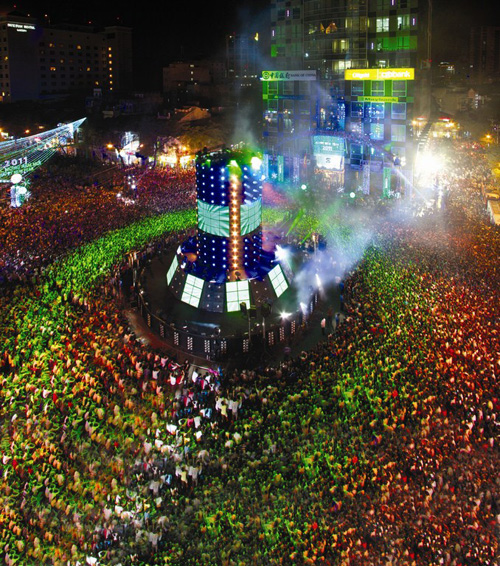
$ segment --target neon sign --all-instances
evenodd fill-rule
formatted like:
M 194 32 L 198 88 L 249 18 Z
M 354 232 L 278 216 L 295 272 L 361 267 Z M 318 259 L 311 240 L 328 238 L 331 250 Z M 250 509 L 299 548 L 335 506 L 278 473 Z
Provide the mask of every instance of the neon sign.
M 316 80 L 317 76 L 317 72 L 314 70 L 297 70 L 293 71 L 262 71 L 261 81 L 266 81 L 299 81 L 297 80 L 306 81 L 312 81 Z
M 349 69 L 345 71 L 345 80 L 414 80 L 414 68 L 393 68 L 385 69 L 378 68 L 376 69 Z
M 394 103 L 398 103 L 399 101 L 399 97 L 395 97 L 373 96 L 358 96 L 357 101 L 360 102 L 373 102 Z
M 8 23 L 7 22 L 7 27 L 15 28 L 18 31 L 20 31 L 35 30 L 35 26 L 31 24 Z

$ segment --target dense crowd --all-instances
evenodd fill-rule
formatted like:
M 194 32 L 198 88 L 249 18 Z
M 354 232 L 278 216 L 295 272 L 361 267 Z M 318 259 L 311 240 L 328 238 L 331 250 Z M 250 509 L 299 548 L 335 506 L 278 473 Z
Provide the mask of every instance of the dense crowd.
M 483 162 L 459 145 L 442 180 L 447 195 L 445 206 L 422 217 L 385 215 L 375 225 L 364 255 L 345 277 L 345 320 L 318 346 L 284 362 L 226 373 L 223 367 L 201 367 L 143 342 L 133 333 L 116 290 L 117 275 L 133 254 L 162 243 L 173 233 L 194 226 L 195 213 L 182 207 L 184 189 L 159 214 L 128 218 L 121 224 L 106 223 L 77 242 L 71 238 L 53 253 L 46 243 L 45 271 L 16 285 L 5 285 L 0 302 L 3 351 L 0 360 L 1 474 L 0 551 L 6 564 L 212 564 L 464 565 L 495 565 L 498 557 L 498 370 L 498 261 L 500 246 L 499 230 L 488 223 L 478 182 L 489 173 Z M 303 215 L 293 226 L 298 240 L 333 229 L 325 215 Z M 22 258 L 33 269 L 33 251 L 40 242 L 34 234 L 16 243 L 4 264 L 13 272 L 12 257 Z M 23 213 L 35 223 L 48 211 L 35 200 Z M 71 191 L 51 196 L 62 211 Z M 348 248 L 350 235 L 340 226 L 337 241 Z M 74 223 L 59 215 L 62 232 Z M 80 211 L 94 205 L 82 195 Z M 351 241 L 360 245 L 353 225 Z
M 144 217 L 171 211 L 192 208 L 195 202 L 194 170 L 152 169 L 131 167 L 124 169 L 84 160 L 72 163 L 70 158 L 59 157 L 52 160 L 46 170 L 42 170 L 33 181 L 32 195 L 23 207 L 16 209 L 0 208 L 0 238 L 2 253 L 0 260 L 0 283 L 23 283 L 36 276 L 58 256 L 111 230 L 120 228 Z

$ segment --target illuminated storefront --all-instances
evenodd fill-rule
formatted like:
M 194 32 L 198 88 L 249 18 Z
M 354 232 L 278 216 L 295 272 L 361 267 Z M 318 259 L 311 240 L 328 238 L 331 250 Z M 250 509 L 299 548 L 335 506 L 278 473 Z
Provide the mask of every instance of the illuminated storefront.
M 352 144 L 350 155 L 350 165 L 360 166 L 366 161 L 374 160 L 387 161 L 388 155 L 393 155 L 399 162 L 404 164 L 407 156 L 407 146 L 411 138 L 409 127 L 413 110 L 414 94 L 413 85 L 415 77 L 415 68 L 379 68 L 375 69 L 350 69 L 345 71 L 345 81 L 346 101 L 348 108 L 347 130 L 357 135 L 360 141 Z
M 262 86 L 262 97 L 264 110 L 263 121 L 263 135 L 266 148 L 265 160 L 266 174 L 269 178 L 280 182 L 286 179 L 292 179 L 296 182 L 307 175 L 308 157 L 311 151 L 311 144 L 310 133 L 313 128 L 315 112 L 315 102 L 317 83 L 317 73 L 313 70 L 294 70 L 284 71 L 273 70 L 262 72 L 261 78 Z

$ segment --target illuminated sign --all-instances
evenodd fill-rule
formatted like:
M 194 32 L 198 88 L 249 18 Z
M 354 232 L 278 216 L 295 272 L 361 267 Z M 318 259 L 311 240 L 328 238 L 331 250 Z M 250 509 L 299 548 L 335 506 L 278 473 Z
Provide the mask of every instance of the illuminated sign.
M 357 99 L 358 102 L 373 102 L 394 103 L 398 103 L 400 98 L 396 97 L 372 96 L 359 96 Z
M 262 71 L 262 75 L 261 80 L 264 81 L 312 81 L 316 80 L 317 76 L 317 72 L 314 70 L 297 70 L 293 71 Z
M 12 175 L 19 173 L 25 176 L 31 172 L 38 167 L 42 165 L 42 159 L 37 159 L 30 162 L 27 157 L 21 157 L 17 159 L 15 158 L 3 161 L 3 166 L 0 162 L 0 179 L 1 181 L 10 179 Z
M 35 26 L 31 24 L 10 23 L 7 23 L 7 27 L 13 28 L 17 30 L 17 31 L 24 32 L 28 30 L 35 30 Z
M 316 160 L 316 166 L 321 169 L 339 170 L 343 169 L 345 145 L 345 141 L 344 138 L 333 136 L 313 136 L 313 150 Z
M 414 80 L 414 68 L 378 68 L 376 69 L 349 69 L 345 71 L 345 80 Z
M 333 136 L 313 136 L 313 151 L 315 155 L 320 154 L 334 154 L 343 155 L 345 147 L 345 142 L 344 138 L 337 137 Z

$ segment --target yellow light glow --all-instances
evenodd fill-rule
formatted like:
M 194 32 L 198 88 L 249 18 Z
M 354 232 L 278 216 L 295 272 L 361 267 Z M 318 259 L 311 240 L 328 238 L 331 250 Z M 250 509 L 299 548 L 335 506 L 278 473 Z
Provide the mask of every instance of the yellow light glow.
M 414 68 L 379 68 L 375 69 L 349 69 L 345 70 L 345 80 L 414 80 Z

